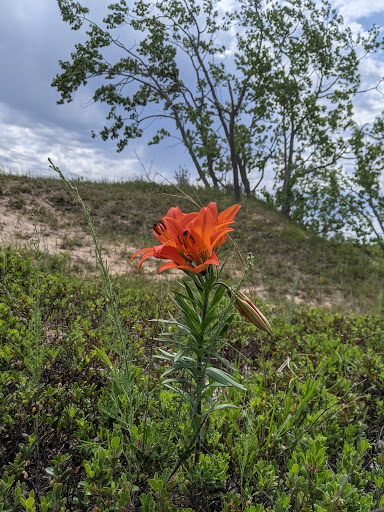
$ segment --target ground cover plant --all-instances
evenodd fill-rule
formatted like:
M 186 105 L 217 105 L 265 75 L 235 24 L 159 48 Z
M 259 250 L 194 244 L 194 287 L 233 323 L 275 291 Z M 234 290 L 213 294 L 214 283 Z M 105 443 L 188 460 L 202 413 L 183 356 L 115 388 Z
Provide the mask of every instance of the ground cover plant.
M 381 315 L 333 314 L 322 308 L 293 308 L 252 300 L 269 320 L 273 331 L 261 333 L 240 315 L 227 331 L 228 342 L 222 348 L 222 355 L 231 367 L 227 371 L 240 386 L 216 387 L 212 401 L 236 406 L 209 413 L 200 431 L 198 462 L 190 406 L 177 390 L 159 385 L 170 363 L 154 356 L 166 350 L 157 318 L 180 318 L 180 310 L 162 285 L 134 289 L 126 276 L 74 275 L 64 258 L 50 256 L 36 247 L 35 252 L 2 248 L 0 262 L 0 371 L 0 510 L 5 511 L 110 511 L 115 510 L 164 511 L 242 511 L 253 512 L 295 510 L 369 511 L 384 505 L 383 385 L 384 381 L 383 338 L 384 322 Z M 223 293 L 223 306 L 230 304 L 231 298 Z M 174 336 L 174 325 L 169 332 Z

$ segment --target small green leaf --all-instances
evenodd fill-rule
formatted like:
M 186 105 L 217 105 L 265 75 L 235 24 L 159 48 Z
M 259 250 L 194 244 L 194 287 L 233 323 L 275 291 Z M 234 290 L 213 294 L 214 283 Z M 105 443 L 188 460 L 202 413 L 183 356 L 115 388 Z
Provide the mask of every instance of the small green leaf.
M 111 448 L 115 450 L 117 449 L 120 443 L 120 438 L 118 437 L 114 437 L 111 441 Z
M 31 495 L 26 501 L 26 504 L 25 504 L 27 508 L 31 508 L 34 504 L 34 499 Z

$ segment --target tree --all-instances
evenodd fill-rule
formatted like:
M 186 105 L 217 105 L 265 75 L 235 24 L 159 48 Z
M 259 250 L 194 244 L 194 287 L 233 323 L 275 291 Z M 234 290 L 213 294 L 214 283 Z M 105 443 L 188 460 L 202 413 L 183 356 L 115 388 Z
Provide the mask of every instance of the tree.
M 104 28 L 88 18 L 89 9 L 72 0 L 58 0 L 63 19 L 75 30 L 79 30 L 84 23 L 88 24 L 88 41 L 76 45 L 76 50 L 72 55 L 72 62 L 60 62 L 63 72 L 53 80 L 53 84 L 61 93 L 60 103 L 71 101 L 76 90 L 93 78 L 100 77 L 105 79 L 106 83 L 98 84 L 93 96 L 94 101 L 106 102 L 111 107 L 107 119 L 112 122 L 100 132 L 102 139 L 118 139 L 118 151 L 123 150 L 129 140 L 141 136 L 146 128 L 144 123 L 157 120 L 162 122 L 150 142 L 154 144 L 171 135 L 168 120 L 172 121 L 181 141 L 188 150 L 201 180 L 205 186 L 220 184 L 221 170 L 225 170 L 230 162 L 236 198 L 239 198 L 241 183 L 246 193 L 250 194 L 250 186 L 247 174 L 248 142 L 243 141 L 243 127 L 238 121 L 245 109 L 244 94 L 250 79 L 250 70 L 247 79 L 237 77 L 227 68 L 223 58 L 225 50 L 224 44 L 216 41 L 218 36 L 229 32 L 231 25 L 225 16 L 219 17 L 216 9 L 217 1 L 209 0 L 200 3 L 194 0 L 160 0 L 156 2 L 136 1 L 131 9 L 123 0 L 109 6 L 109 13 L 103 20 Z M 120 54 L 118 59 L 113 52 L 109 51 L 111 47 L 119 48 Z M 123 28 L 128 36 L 123 39 L 122 32 Z M 130 42 L 135 38 L 139 39 L 135 45 Z
M 88 8 L 73 0 L 58 0 L 63 19 L 76 31 L 87 23 L 87 41 L 76 45 L 71 62 L 60 62 L 63 72 L 52 81 L 62 95 L 59 103 L 70 102 L 76 90 L 92 79 L 97 80 L 93 100 L 109 104 L 108 124 L 100 132 L 102 139 L 117 139 L 118 151 L 122 151 L 129 141 L 142 135 L 153 121 L 160 123 L 150 143 L 157 144 L 167 137 L 177 137 L 186 147 L 204 186 L 225 185 L 225 175 L 229 170 L 237 200 L 243 187 L 246 194 L 254 193 L 267 172 L 273 172 L 275 179 L 275 201 L 285 215 L 292 216 L 307 196 L 301 192 L 306 181 L 329 180 L 348 148 L 344 135 L 353 125 L 353 99 L 358 94 L 360 85 L 359 67 L 363 57 L 379 49 L 378 32 L 375 28 L 365 37 L 353 35 L 326 0 L 320 4 L 307 0 L 276 1 L 238 0 L 232 12 L 223 12 L 217 0 L 134 0 L 131 7 L 123 0 L 110 5 L 104 21 L 98 24 L 90 19 Z M 249 178 L 251 172 L 257 183 L 252 187 Z
M 308 202 L 305 221 L 313 230 L 327 235 L 344 230 L 345 236 L 363 241 L 377 244 L 384 252 L 384 195 L 383 191 L 384 175 L 384 113 L 376 117 L 371 125 L 360 127 L 356 124 L 353 129 L 348 144 L 350 157 L 352 165 L 345 168 L 338 173 L 334 173 L 331 180 L 318 189 L 316 194 L 312 194 Z
M 250 27 L 242 38 L 242 61 L 244 66 L 259 59 L 249 41 L 256 37 L 269 54 L 267 61 L 272 63 L 271 71 L 272 79 L 267 93 L 269 97 L 269 107 L 263 123 L 264 142 L 262 152 L 257 152 L 255 165 L 264 173 L 266 164 L 275 176 L 275 202 L 286 216 L 297 215 L 304 208 L 311 191 L 315 193 L 319 183 L 329 182 L 339 169 L 344 157 L 350 157 L 347 136 L 354 125 L 354 99 L 360 93 L 360 70 L 363 59 L 380 49 L 379 32 L 375 27 L 366 36 L 354 35 L 349 28 L 344 28 L 342 19 L 327 1 L 315 2 L 311 0 L 294 0 L 289 2 L 267 2 L 263 9 L 258 1 L 244 3 L 239 18 L 248 20 Z M 258 91 L 251 90 L 247 102 L 251 103 Z

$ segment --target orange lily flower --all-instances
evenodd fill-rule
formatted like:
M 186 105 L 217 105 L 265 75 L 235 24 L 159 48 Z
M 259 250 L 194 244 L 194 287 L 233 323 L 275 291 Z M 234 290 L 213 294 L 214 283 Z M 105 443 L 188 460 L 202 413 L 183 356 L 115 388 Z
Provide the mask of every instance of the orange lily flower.
M 234 218 L 241 206 L 235 204 L 218 215 L 216 203 L 211 202 L 207 207 L 203 207 L 200 211 L 185 214 L 177 207 L 170 209 L 165 217 L 153 225 L 154 234 L 161 243 L 161 245 L 143 249 L 133 255 L 131 261 L 140 254 L 142 255 L 138 267 L 138 272 L 146 259 L 152 256 L 161 259 L 171 260 L 159 268 L 158 273 L 170 268 L 176 268 L 198 274 L 206 270 L 209 265 L 219 266 L 216 250 L 221 244 L 225 242 L 227 233 L 234 231 L 229 225 L 234 223 Z

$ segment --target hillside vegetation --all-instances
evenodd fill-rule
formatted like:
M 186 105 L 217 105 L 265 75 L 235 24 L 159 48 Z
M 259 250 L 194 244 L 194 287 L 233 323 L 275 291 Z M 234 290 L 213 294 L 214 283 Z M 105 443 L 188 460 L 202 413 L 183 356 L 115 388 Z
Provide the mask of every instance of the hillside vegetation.
M 237 217 L 232 239 L 235 244 L 226 244 L 220 256 L 223 261 L 228 255 L 227 274 L 240 276 L 244 267 L 238 254 L 254 253 L 256 263 L 254 271 L 247 283 L 250 293 L 273 303 L 293 302 L 308 306 L 325 306 L 334 311 L 374 312 L 381 313 L 384 278 L 384 259 L 380 250 L 375 247 L 325 240 L 312 234 L 284 218 L 276 211 L 257 199 L 244 197 L 241 201 L 242 207 Z M 73 270 L 95 271 L 93 244 L 88 232 L 87 221 L 74 196 L 63 181 L 55 179 L 36 179 L 0 174 L 0 244 L 31 248 L 38 240 L 40 249 L 47 249 L 52 254 L 62 253 L 70 257 Z M 77 181 L 77 185 L 85 202 L 89 207 L 101 239 L 111 272 L 121 274 L 128 273 L 133 277 L 137 266 L 129 262 L 130 256 L 140 248 L 154 245 L 156 241 L 152 234 L 151 225 L 164 216 L 170 207 L 177 204 L 185 212 L 197 210 L 195 206 L 172 186 L 138 181 L 119 183 L 101 183 Z M 211 190 L 188 188 L 184 191 L 202 206 L 216 200 L 220 211 L 234 203 L 232 194 Z M 152 282 L 159 264 L 155 261 L 143 268 L 142 273 Z
M 151 224 L 176 203 L 187 210 L 191 207 L 186 201 L 171 196 L 173 188 L 138 182 L 118 184 L 77 183 L 85 202 L 91 205 L 98 230 L 116 269 L 111 280 L 83 252 L 75 264 L 70 255 L 90 242 L 85 219 L 70 191 L 60 181 L 1 176 L 1 206 L 4 241 L 13 229 L 18 248 L 1 248 L 0 266 L 0 512 L 134 512 L 331 512 L 369 512 L 384 505 L 383 397 L 384 393 L 384 320 L 381 313 L 382 257 L 375 249 L 324 241 L 281 219 L 280 215 L 256 200 L 245 199 L 236 220 L 234 241 L 242 252 L 253 251 L 257 262 L 256 271 L 244 286 L 258 291 L 257 305 L 272 325 L 272 332 L 260 332 L 237 314 L 228 331 L 218 364 L 227 361 L 236 386 L 225 387 L 213 382 L 211 403 L 235 405 L 206 414 L 199 432 L 199 461 L 187 396 L 163 385 L 169 362 L 156 356 L 171 353 L 166 340 L 176 329 L 153 320 L 179 317 L 180 312 L 167 291 L 181 288 L 174 279 L 158 280 L 154 266 L 138 277 L 126 259 L 134 250 L 152 244 Z M 232 283 L 241 277 L 242 263 L 228 242 L 220 257 L 231 256 L 227 271 Z M 191 195 L 196 192 L 203 204 L 216 199 L 221 210 L 233 202 L 230 195 L 188 190 Z M 330 313 L 326 308 L 309 308 L 316 301 L 342 311 Z M 188 391 L 188 372 L 180 372 L 182 386 Z M 233 307 L 225 293 L 220 308 Z M 346 314 L 346 309 L 363 310 L 371 314 Z M 36 231 L 27 239 L 29 225 Z M 5 219 L 14 219 L 11 230 Z M 298 295 L 302 304 L 293 302 Z M 112 247 L 118 247 L 118 259 Z

